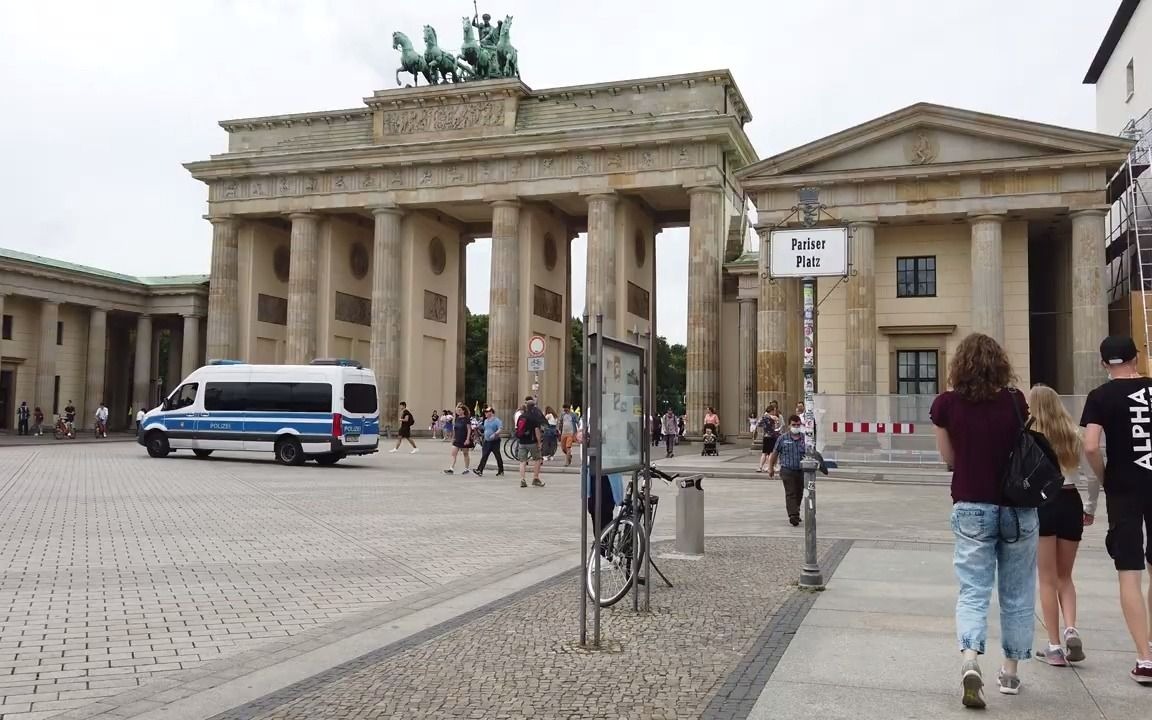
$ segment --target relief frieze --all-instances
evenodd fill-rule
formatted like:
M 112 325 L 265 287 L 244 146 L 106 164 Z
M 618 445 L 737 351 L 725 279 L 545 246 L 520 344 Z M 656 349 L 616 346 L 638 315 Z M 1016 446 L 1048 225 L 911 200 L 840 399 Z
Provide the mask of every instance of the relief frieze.
M 364 326 L 371 326 L 371 299 L 339 292 L 335 292 L 335 310 L 334 315 L 336 320 Z
M 431 291 L 425 289 L 424 294 L 424 319 L 447 324 L 448 321 L 448 300 L 447 296 Z
M 434 107 L 381 111 L 384 135 L 405 135 L 502 126 L 505 120 L 504 102 L 478 102 Z

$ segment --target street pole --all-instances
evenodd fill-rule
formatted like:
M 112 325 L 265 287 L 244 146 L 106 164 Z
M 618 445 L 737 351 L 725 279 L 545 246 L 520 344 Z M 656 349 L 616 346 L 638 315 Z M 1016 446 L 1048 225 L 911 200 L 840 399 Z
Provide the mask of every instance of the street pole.
M 815 457 L 814 395 L 816 370 L 815 361 L 814 323 L 816 278 L 810 276 L 803 278 L 803 354 L 805 456 L 801 462 L 804 485 L 805 560 L 799 578 L 799 586 L 809 589 L 824 589 L 824 579 L 818 563 L 816 521 L 816 474 L 818 463 Z

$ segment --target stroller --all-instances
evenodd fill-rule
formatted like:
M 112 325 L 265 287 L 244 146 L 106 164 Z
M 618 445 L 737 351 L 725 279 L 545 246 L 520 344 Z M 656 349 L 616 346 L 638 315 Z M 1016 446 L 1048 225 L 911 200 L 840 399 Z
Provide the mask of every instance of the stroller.
M 701 453 L 702 456 L 718 456 L 717 441 L 717 436 L 715 431 L 710 424 L 704 428 L 703 435 L 703 447 Z

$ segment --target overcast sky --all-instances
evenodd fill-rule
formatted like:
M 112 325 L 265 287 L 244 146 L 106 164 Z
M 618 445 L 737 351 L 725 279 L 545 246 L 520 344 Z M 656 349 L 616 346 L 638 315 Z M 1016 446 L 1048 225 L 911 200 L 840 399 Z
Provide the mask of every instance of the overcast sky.
M 473 13 L 468 1 L 325 0 L 1 0 L 0 10 L 0 204 L 4 218 L 0 246 L 139 275 L 207 273 L 211 232 L 206 220 L 206 191 L 180 165 L 225 150 L 227 134 L 215 124 L 221 119 L 355 107 L 376 89 L 392 87 L 397 60 L 389 39 L 394 29 L 416 36 L 425 22 L 454 43 L 461 17 Z M 763 158 L 920 100 L 1093 130 L 1094 95 L 1081 81 L 1119 0 L 971 0 L 947 3 L 918 0 L 744 0 L 710 4 L 677 0 L 505 0 L 479 9 L 496 17 L 513 14 L 523 80 L 531 87 L 542 88 L 722 68 L 731 68 L 754 116 L 746 130 Z M 674 230 L 658 237 L 658 332 L 679 343 L 686 337 L 687 231 Z M 469 308 L 487 312 L 488 243 L 469 248 Z M 573 308 L 583 308 L 584 238 L 573 244 Z

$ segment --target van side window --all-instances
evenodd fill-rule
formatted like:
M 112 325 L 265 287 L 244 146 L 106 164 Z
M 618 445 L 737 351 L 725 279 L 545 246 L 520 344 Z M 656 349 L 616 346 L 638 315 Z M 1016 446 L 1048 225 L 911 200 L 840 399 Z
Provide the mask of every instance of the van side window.
M 190 406 L 194 404 L 196 398 L 198 387 L 198 383 L 188 383 L 183 385 L 173 399 L 173 408 L 180 408 Z
M 205 393 L 205 409 L 209 411 L 317 413 L 330 413 L 332 409 L 332 385 L 325 383 L 258 382 L 207 382 Z
M 245 409 L 245 394 L 248 383 L 238 382 L 208 382 L 205 387 L 204 406 L 207 411 L 241 411 Z
M 363 414 L 371 414 L 376 412 L 378 408 L 377 391 L 376 386 L 365 383 L 346 383 L 344 387 L 344 408 L 348 413 Z

